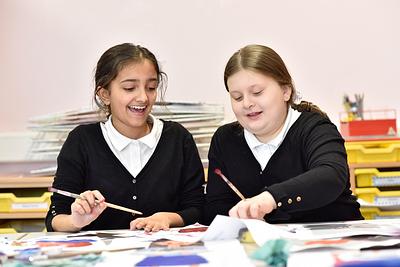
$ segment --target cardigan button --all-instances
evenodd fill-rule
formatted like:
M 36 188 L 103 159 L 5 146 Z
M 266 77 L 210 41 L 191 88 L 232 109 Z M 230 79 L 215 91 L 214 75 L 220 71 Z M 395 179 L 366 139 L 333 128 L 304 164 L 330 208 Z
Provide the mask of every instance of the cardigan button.
M 136 183 L 136 179 L 132 179 L 132 183 L 135 184 Z
M 287 202 L 288 204 L 292 204 L 292 199 L 290 197 Z
M 282 205 L 282 202 L 278 202 L 277 205 L 279 207 L 283 206 Z
M 131 198 L 134 200 L 138 199 L 137 198 L 137 196 L 135 195 Z
M 300 196 L 297 196 L 296 201 L 299 202 L 302 200 Z

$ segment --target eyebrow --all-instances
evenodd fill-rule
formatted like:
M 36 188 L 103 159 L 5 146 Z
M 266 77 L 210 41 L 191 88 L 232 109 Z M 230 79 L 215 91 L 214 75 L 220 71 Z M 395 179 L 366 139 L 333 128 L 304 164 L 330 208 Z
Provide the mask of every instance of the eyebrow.
M 138 82 L 141 80 L 137 79 L 124 79 L 126 80 L 122 80 L 121 83 L 128 82 Z M 145 81 L 147 82 L 151 82 L 155 81 L 158 82 L 158 79 L 156 78 L 151 78 Z
M 251 85 L 247 87 L 246 86 L 246 90 L 250 90 L 259 89 L 258 86 L 259 88 L 259 84 L 253 84 Z M 229 91 L 233 93 L 236 92 L 241 93 L 240 91 L 234 90 L 233 91 L 231 90 Z

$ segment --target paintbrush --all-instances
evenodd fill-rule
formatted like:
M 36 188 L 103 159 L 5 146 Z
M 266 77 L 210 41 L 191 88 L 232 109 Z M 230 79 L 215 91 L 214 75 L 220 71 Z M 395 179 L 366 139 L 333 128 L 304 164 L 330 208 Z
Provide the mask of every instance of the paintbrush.
M 215 173 L 221 177 L 235 193 L 243 200 L 247 199 L 243 196 L 243 195 L 229 180 L 222 174 L 221 170 L 217 168 L 217 169 L 214 170 L 214 174 Z
M 72 197 L 72 198 L 86 200 L 85 198 L 78 194 L 73 193 L 66 191 L 50 187 L 47 189 L 51 192 L 57 193 L 65 196 Z M 119 210 L 131 213 L 142 215 L 143 213 L 138 211 L 121 206 L 114 204 L 106 202 L 104 202 L 106 205 L 108 207 Z M 100 203 L 100 201 L 96 200 L 96 203 Z

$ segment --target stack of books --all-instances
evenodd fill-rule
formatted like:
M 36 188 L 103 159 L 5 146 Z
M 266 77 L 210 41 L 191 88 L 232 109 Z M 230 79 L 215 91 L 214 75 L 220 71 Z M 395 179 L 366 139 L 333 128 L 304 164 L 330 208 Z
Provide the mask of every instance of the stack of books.
M 31 146 L 28 152 L 28 159 L 33 160 L 56 160 L 62 146 L 70 131 L 79 125 L 107 121 L 107 116 L 102 111 L 86 108 L 81 109 L 66 111 L 35 117 L 29 120 L 29 128 L 36 133 Z M 159 119 L 175 121 L 180 123 L 191 132 L 198 148 L 200 156 L 204 165 L 207 166 L 207 156 L 211 138 L 216 129 L 223 124 L 224 116 L 224 109 L 223 105 L 215 104 L 180 102 L 157 102 L 153 107 L 152 114 Z M 32 170 L 32 174 L 43 175 L 53 175 L 56 169 L 56 166 L 44 169 Z

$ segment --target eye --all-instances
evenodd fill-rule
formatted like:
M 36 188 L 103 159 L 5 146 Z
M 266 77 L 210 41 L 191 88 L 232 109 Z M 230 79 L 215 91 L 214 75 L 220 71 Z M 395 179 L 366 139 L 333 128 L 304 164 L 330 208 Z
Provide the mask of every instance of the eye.
M 231 97 L 237 102 L 238 102 L 242 100 L 244 98 L 242 96 L 238 96 L 236 97 Z
M 258 91 L 257 91 L 252 94 L 256 95 L 259 95 L 264 91 L 262 90 Z
M 134 87 L 125 87 L 122 89 L 129 92 L 134 90 L 136 88 Z
M 158 82 L 155 80 L 153 80 L 151 81 L 146 84 L 146 89 L 149 91 L 155 91 L 158 87 Z

